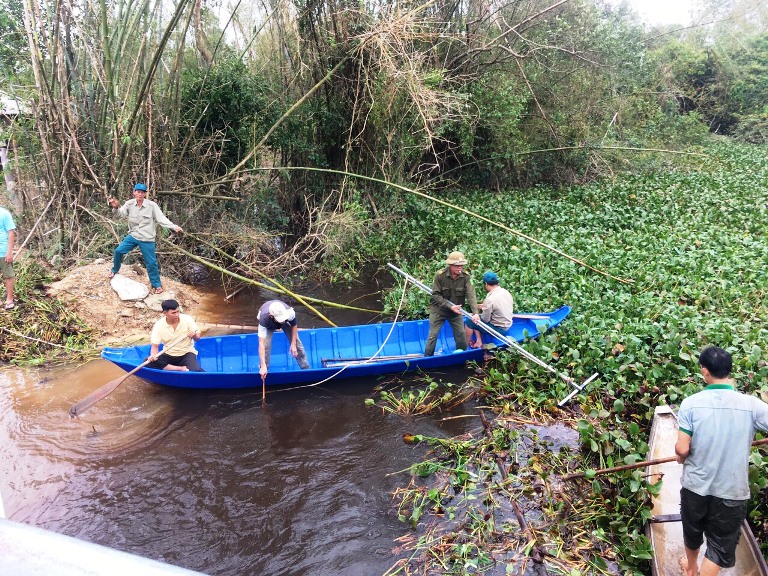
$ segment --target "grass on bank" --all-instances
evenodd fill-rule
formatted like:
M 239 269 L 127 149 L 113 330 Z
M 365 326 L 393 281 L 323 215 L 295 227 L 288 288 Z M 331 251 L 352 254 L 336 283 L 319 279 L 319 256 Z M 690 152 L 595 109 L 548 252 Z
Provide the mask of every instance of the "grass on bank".
M 94 355 L 94 343 L 92 330 L 63 302 L 55 298 L 48 297 L 45 292 L 45 285 L 48 280 L 46 271 L 34 260 L 22 260 L 14 263 L 15 283 L 15 297 L 17 304 L 14 309 L 0 312 L 0 366 L 7 364 L 30 366 L 63 362 L 79 361 Z

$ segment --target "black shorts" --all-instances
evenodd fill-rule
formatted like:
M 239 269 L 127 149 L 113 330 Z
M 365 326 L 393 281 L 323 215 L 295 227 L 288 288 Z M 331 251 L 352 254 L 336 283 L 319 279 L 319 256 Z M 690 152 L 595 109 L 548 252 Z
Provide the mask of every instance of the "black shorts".
M 147 365 L 148 368 L 164 369 L 167 365 L 180 366 L 186 366 L 189 371 L 204 372 L 199 363 L 196 354 L 192 352 L 188 352 L 182 356 L 172 356 L 168 354 L 163 354 L 155 361 Z
M 707 546 L 705 557 L 722 568 L 728 568 L 735 565 L 735 551 L 739 540 L 741 526 L 747 515 L 748 505 L 748 500 L 728 500 L 712 496 L 701 496 L 682 487 L 681 492 L 681 513 L 684 541 L 686 547 L 692 550 L 698 550 L 703 542 L 703 537 L 706 536 Z

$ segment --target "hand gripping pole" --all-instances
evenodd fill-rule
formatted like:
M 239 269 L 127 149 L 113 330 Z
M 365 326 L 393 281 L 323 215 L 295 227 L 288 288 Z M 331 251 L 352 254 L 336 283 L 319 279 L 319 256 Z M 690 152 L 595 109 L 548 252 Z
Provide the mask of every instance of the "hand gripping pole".
M 527 359 L 554 374 L 571 386 L 574 386 L 574 390 L 565 398 L 557 404 L 561 407 L 566 403 L 574 396 L 585 388 L 590 383 L 600 375 L 596 372 L 579 386 L 571 377 L 558 371 L 542 360 L 527 351 L 515 341 L 502 334 L 489 325 L 481 321 L 476 323 L 490 334 L 503 342 Z M 432 289 L 404 271 L 389 262 L 387 266 L 401 275 L 424 292 L 430 295 L 433 293 Z M 469 319 L 473 318 L 471 314 L 460 307 L 461 314 Z M 448 305 L 452 307 L 455 305 L 448 300 Z

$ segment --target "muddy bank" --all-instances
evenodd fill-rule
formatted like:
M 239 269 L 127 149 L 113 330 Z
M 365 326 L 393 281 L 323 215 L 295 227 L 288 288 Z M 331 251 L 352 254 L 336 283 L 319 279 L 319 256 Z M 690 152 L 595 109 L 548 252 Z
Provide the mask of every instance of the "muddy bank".
M 72 269 L 60 280 L 47 287 L 47 294 L 66 303 L 93 330 L 98 346 L 147 340 L 153 323 L 160 317 L 160 301 L 169 298 L 177 299 L 183 309 L 193 310 L 208 298 L 207 294 L 193 287 L 162 276 L 163 294 L 150 294 L 144 299 L 132 301 L 122 300 L 110 284 L 110 261 L 99 259 L 92 263 Z M 149 286 L 146 270 L 138 265 L 123 265 L 120 274 L 132 280 Z M 193 313 L 197 320 L 204 323 L 205 319 Z

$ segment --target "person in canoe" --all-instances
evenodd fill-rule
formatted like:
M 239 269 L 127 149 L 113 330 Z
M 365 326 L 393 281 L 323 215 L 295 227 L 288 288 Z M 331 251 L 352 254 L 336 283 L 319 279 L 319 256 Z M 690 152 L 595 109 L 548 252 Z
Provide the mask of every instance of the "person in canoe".
M 678 415 L 679 430 L 675 450 L 678 462 L 683 464 L 681 483 L 681 514 L 685 552 L 685 558 L 681 560 L 685 576 L 696 576 L 699 549 L 706 535 L 707 547 L 700 571 L 700 576 L 715 576 L 720 569 L 735 566 L 735 552 L 742 522 L 746 518 L 750 493 L 748 478 L 748 465 L 752 441 L 756 430 L 768 430 L 768 404 L 753 396 L 735 391 L 731 377 L 732 359 L 729 353 L 721 348 L 710 345 L 702 351 L 699 358 L 700 369 L 707 387 L 682 401 Z
M 462 252 L 455 251 L 450 253 L 446 261 L 447 267 L 435 274 L 430 304 L 429 331 L 424 353 L 425 356 L 433 356 L 439 333 L 445 321 L 448 321 L 452 329 L 457 350 L 463 350 L 467 348 L 467 342 L 461 310 L 467 303 L 473 314 L 478 314 L 477 298 L 470 276 L 464 270 L 467 261 Z
M 113 260 L 113 266 L 110 272 L 110 278 L 119 272 L 124 257 L 135 248 L 139 248 L 144 259 L 152 291 L 160 295 L 163 291 L 155 249 L 156 228 L 158 224 L 177 233 L 183 232 L 182 228 L 169 220 L 156 203 L 146 198 L 147 192 L 147 185 L 138 182 L 134 187 L 132 199 L 119 206 L 119 201 L 113 197 L 108 198 L 108 204 L 118 216 L 128 218 L 129 228 L 129 233 L 114 251 Z
M 472 319 L 464 318 L 467 344 L 474 349 L 482 346 L 482 334 L 486 332 L 477 324 L 481 321 L 495 329 L 498 333 L 505 334 L 512 325 L 514 304 L 511 294 L 504 288 L 499 285 L 498 275 L 492 271 L 486 271 L 483 276 L 483 280 L 487 295 L 483 302 L 478 305 L 481 314 L 475 314 Z
M 294 309 L 280 300 L 269 300 L 262 305 L 257 315 L 258 321 L 259 352 L 260 364 L 260 374 L 264 379 L 267 375 L 270 361 L 272 338 L 274 331 L 282 329 L 290 343 L 290 353 L 297 361 L 302 370 L 310 368 L 304 348 L 298 336 L 298 326 Z
M 179 304 L 175 299 L 168 299 L 161 302 L 163 317 L 153 325 L 150 342 L 151 346 L 149 359 L 153 361 L 146 367 L 168 370 L 202 372 L 203 370 L 199 363 L 194 343 L 200 339 L 201 334 L 192 316 L 180 313 Z M 173 344 L 165 353 L 159 354 L 159 346 L 161 342 L 165 348 Z M 186 334 L 186 339 L 182 336 Z

